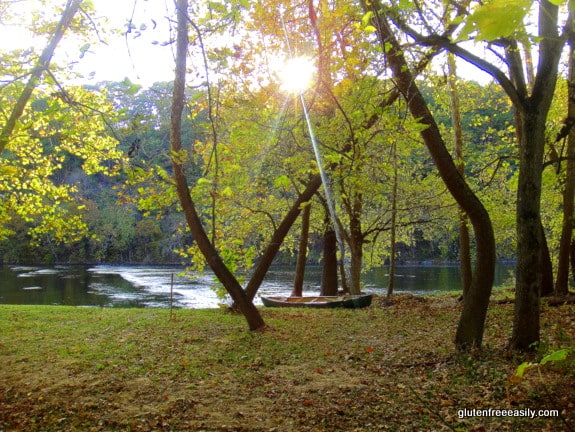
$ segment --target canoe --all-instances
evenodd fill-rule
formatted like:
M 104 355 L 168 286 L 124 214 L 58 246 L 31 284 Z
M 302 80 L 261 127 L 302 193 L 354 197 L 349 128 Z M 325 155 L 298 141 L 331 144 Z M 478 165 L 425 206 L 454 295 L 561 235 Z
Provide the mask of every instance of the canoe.
M 263 303 L 266 307 L 297 307 L 320 308 L 347 308 L 356 309 L 370 306 L 372 299 L 372 294 L 363 294 L 361 295 L 322 296 L 293 297 L 275 296 L 262 296 L 261 299 Z

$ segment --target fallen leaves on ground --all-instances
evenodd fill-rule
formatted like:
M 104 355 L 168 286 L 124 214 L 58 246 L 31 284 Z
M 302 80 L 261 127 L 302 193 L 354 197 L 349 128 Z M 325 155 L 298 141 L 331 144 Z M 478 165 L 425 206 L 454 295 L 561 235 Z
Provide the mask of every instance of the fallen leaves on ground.
M 247 331 L 242 317 L 218 311 L 177 310 L 172 320 L 168 311 L 61 308 L 0 307 L 0 365 L 0 431 L 375 431 L 462 430 L 489 431 L 520 430 L 562 431 L 575 429 L 573 361 L 547 368 L 512 385 L 509 379 L 524 358 L 506 353 L 503 348 L 510 333 L 513 305 L 496 303 L 489 310 L 483 350 L 470 353 L 455 353 L 452 341 L 461 308 L 453 297 L 421 298 L 401 294 L 390 304 L 378 298 L 370 308 L 358 311 L 336 310 L 262 309 L 263 317 L 271 328 L 264 333 Z M 548 347 L 572 346 L 575 335 L 574 306 L 568 305 L 542 308 L 542 337 Z M 462 410 L 493 409 L 558 409 L 561 417 L 461 417 Z

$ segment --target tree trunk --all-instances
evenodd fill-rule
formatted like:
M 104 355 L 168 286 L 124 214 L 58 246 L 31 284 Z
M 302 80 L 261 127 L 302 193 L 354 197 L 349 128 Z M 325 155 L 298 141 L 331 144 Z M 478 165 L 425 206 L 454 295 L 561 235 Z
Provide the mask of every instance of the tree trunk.
M 303 286 L 307 256 L 307 251 L 309 234 L 309 230 L 311 210 L 311 203 L 306 203 L 303 208 L 301 233 L 299 247 L 298 256 L 296 265 L 293 290 L 291 296 L 296 297 L 301 297 L 303 292 Z
M 567 117 L 564 121 L 564 128 L 570 128 L 567 137 L 562 137 L 567 140 L 567 151 L 566 176 L 563 194 L 563 220 L 559 248 L 557 271 L 557 277 L 555 285 L 555 295 L 560 296 L 568 295 L 569 289 L 569 258 L 573 227 L 574 197 L 575 199 L 575 45 L 575 41 L 571 41 L 569 56 L 568 100 L 568 112 Z
M 396 256 L 396 234 L 397 212 L 398 177 L 397 150 L 395 141 L 392 145 L 393 182 L 392 188 L 391 207 L 391 217 L 390 240 L 390 253 L 389 276 L 386 296 L 389 301 L 393 295 L 395 278 Z
M 570 265 L 572 278 L 575 279 L 575 239 L 571 239 L 570 250 L 570 256 L 569 254 L 570 260 Z
M 452 53 L 448 53 L 448 81 L 450 93 L 452 122 L 454 135 L 454 154 L 456 165 L 460 175 L 464 177 L 465 167 L 463 156 L 463 136 L 461 124 L 460 105 L 458 92 L 456 83 L 457 79 L 455 57 Z M 463 292 L 463 298 L 465 298 L 471 284 L 472 278 L 472 267 L 471 260 L 470 239 L 467 216 L 464 210 L 460 206 L 459 215 L 459 249 L 460 269 Z
M 350 258 L 350 280 L 349 293 L 356 295 L 361 293 L 361 279 L 363 260 L 363 248 L 361 243 L 358 245 L 350 246 L 351 257 Z
M 350 294 L 361 294 L 361 277 L 363 261 L 363 247 L 364 241 L 361 223 L 361 218 L 363 203 L 361 195 L 357 195 L 352 198 L 353 204 L 351 207 L 349 224 L 350 228 L 349 242 L 351 259 L 350 268 Z
M 208 264 L 237 305 L 246 319 L 251 330 L 256 330 L 264 328 L 265 324 L 258 310 L 246 295 L 238 281 L 226 266 L 206 234 L 191 197 L 184 171 L 183 163 L 178 155 L 182 152 L 181 129 L 182 117 L 184 106 L 186 67 L 186 59 L 189 41 L 188 36 L 187 20 L 188 0 L 177 0 L 177 30 L 176 67 L 171 112 L 170 143 L 173 156 L 172 161 L 177 192 L 182 206 L 187 223 L 198 247 L 204 256 Z
M 544 143 L 544 123 L 538 119 L 537 113 L 521 112 L 521 118 L 523 129 L 523 141 L 520 145 L 520 155 L 517 209 L 517 251 L 515 307 L 514 322 L 510 346 L 514 349 L 523 350 L 533 349 L 533 344 L 539 342 L 540 322 L 539 298 L 542 279 L 541 265 L 542 245 L 542 235 L 540 215 L 541 177 Z
M 304 191 L 298 197 L 282 221 L 273 234 L 271 239 L 261 257 L 245 289 L 248 299 L 253 300 L 283 241 L 288 232 L 300 213 L 302 205 L 310 200 L 320 187 L 322 183 L 321 176 L 318 174 L 311 177 Z
M 465 350 L 481 346 L 487 309 L 494 279 L 495 263 L 495 241 L 491 222 L 488 214 L 483 205 L 460 174 L 445 144 L 435 120 L 418 88 L 401 48 L 382 10 L 380 0 L 361 1 L 365 12 L 373 12 L 372 22 L 377 31 L 382 50 L 385 54 L 395 82 L 407 102 L 410 114 L 426 127 L 420 133 L 443 181 L 456 201 L 468 215 L 474 230 L 477 247 L 477 257 L 474 274 L 469 291 L 464 299 L 464 305 L 455 337 L 455 342 L 458 349 Z
M 326 229 L 325 227 L 323 250 L 323 263 L 321 284 L 320 295 L 325 296 L 336 296 L 338 293 L 338 274 L 337 251 L 337 237 L 329 218 L 327 218 L 325 223 Z
M 339 273 L 341 282 L 341 291 L 345 294 L 350 294 L 350 290 L 347 278 L 346 270 L 345 265 L 345 260 L 341 258 L 338 262 Z
M 0 132 L 0 155 L 2 154 L 8 143 L 13 132 L 17 122 L 22 115 L 27 104 L 43 73 L 48 70 L 52 58 L 56 48 L 70 25 L 83 0 L 69 0 L 67 3 L 60 20 L 46 48 L 44 49 L 31 73 L 26 85 L 15 104 L 5 124 Z
M 539 6 L 539 31 L 541 37 L 538 70 L 531 96 L 520 101 L 515 107 L 519 112 L 521 133 L 519 155 L 519 173 L 516 210 L 517 236 L 516 294 L 513 327 L 509 348 L 516 350 L 532 350 L 540 341 L 540 307 L 539 298 L 542 280 L 541 257 L 543 244 L 540 215 L 540 204 L 546 120 L 554 93 L 558 74 L 558 65 L 563 45 L 557 29 L 558 17 L 558 8 L 547 1 L 540 1 Z
M 540 296 L 548 296 L 552 294 L 554 290 L 553 279 L 553 267 L 550 253 L 543 225 L 541 223 L 540 230 L 541 231 L 542 247 L 540 260 L 540 264 L 542 276 L 540 291 Z

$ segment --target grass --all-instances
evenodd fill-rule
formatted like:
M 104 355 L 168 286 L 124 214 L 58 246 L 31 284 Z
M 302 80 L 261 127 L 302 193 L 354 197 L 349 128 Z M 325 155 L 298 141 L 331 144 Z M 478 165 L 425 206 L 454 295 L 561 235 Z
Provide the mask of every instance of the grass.
M 489 310 L 484 347 L 479 353 L 455 354 L 452 341 L 460 310 L 453 296 L 422 299 L 399 295 L 394 305 L 385 307 L 383 300 L 362 311 L 336 310 L 261 309 L 270 329 L 262 333 L 249 332 L 242 317 L 219 310 L 177 310 L 172 318 L 168 309 L 117 309 L 23 306 L 0 306 L 0 431 L 181 431 L 292 431 L 533 430 L 573 430 L 575 423 L 573 362 L 566 362 L 541 369 L 512 384 L 509 379 L 524 358 L 511 355 L 502 350 L 510 333 L 513 304 L 495 304 Z M 566 305 L 558 308 L 543 307 L 542 334 L 547 351 L 575 344 L 575 307 Z M 458 417 L 459 409 L 558 409 L 561 417 Z

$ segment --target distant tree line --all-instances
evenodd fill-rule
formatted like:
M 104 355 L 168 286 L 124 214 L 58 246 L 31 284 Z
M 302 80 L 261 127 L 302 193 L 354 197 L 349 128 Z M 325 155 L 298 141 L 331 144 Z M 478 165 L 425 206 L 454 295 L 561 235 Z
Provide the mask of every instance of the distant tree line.
M 119 153 L 114 163 L 120 166 L 116 175 L 110 176 L 101 172 L 89 174 L 83 169 L 83 158 L 70 154 L 49 177 L 56 185 L 69 185 L 75 188 L 73 199 L 84 206 L 85 234 L 74 241 L 58 241 L 49 231 L 38 237 L 30 235 L 30 228 L 38 222 L 15 216 L 6 226 L 12 233 L 0 242 L 1 257 L 4 263 L 180 263 L 183 257 L 178 253 L 193 244 L 193 238 L 183 230 L 181 217 L 167 176 L 171 168 L 167 148 L 169 133 L 169 104 L 172 84 L 168 82 L 154 84 L 149 88 L 143 88 L 125 80 L 120 82 L 107 82 L 85 87 L 82 91 L 104 95 L 114 115 L 99 132 L 116 141 Z M 475 108 L 464 110 L 465 134 L 472 154 L 483 155 L 467 163 L 468 174 L 480 181 L 486 164 L 501 165 L 503 160 L 509 161 L 505 177 L 513 177 L 513 155 L 507 139 L 513 115 L 495 86 L 464 82 L 467 90 L 463 102 Z M 455 231 L 442 229 L 446 214 L 439 199 L 434 212 L 425 215 L 426 221 L 415 223 L 398 243 L 397 254 L 400 261 L 454 261 L 458 259 L 458 239 Z M 448 103 L 442 91 L 442 77 L 436 76 L 436 84 L 423 88 L 427 98 L 444 128 L 451 128 Z M 191 112 L 184 120 L 185 140 L 190 143 L 202 140 L 207 114 L 202 109 L 192 117 Z M 308 262 L 320 263 L 324 236 L 317 232 L 310 237 Z M 434 175 L 430 158 L 413 152 L 411 161 L 425 177 Z M 49 115 L 50 101 L 54 96 L 41 96 L 33 101 L 32 108 L 37 115 Z M 59 131 L 55 129 L 54 134 L 39 140 L 46 150 L 57 145 Z M 282 251 L 277 261 L 295 262 L 295 245 Z M 501 245 L 501 258 L 513 258 L 512 248 Z M 197 165 L 195 176 L 201 179 L 201 168 Z M 491 149 L 489 154 L 478 150 L 487 146 Z M 388 263 L 388 259 L 383 258 L 378 264 Z M 493 170 L 490 181 L 496 178 Z M 191 100 L 198 97 L 189 94 Z M 482 187 L 490 187 L 487 181 Z

